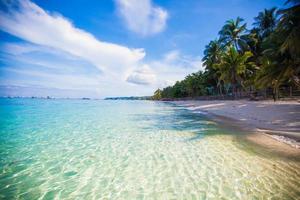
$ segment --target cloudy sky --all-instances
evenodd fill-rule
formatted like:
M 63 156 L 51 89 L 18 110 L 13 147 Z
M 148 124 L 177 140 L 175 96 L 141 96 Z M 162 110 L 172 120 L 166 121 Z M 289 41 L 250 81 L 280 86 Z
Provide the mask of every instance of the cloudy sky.
M 19 0 L 0 0 L 0 96 L 34 96 L 73 97 L 84 97 L 101 98 L 109 96 L 134 96 L 151 95 L 155 89 L 164 87 L 184 78 L 188 74 L 202 69 L 201 59 L 205 45 L 211 40 L 216 38 L 218 32 L 226 20 L 239 16 L 245 19 L 250 28 L 257 13 L 265 8 L 281 7 L 285 1 L 275 0 L 151 0 L 64 0 Z

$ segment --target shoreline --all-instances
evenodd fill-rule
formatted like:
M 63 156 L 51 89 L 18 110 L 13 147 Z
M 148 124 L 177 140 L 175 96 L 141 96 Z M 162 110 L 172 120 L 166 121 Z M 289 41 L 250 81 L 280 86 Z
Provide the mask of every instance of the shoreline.
M 296 101 L 272 102 L 274 101 L 260 101 L 236 100 L 228 101 L 216 100 L 212 101 L 193 100 L 189 101 L 172 101 L 175 105 L 183 107 L 195 113 L 201 113 L 206 115 L 211 119 L 226 128 L 239 130 L 245 133 L 245 137 L 249 142 L 254 143 L 260 146 L 265 147 L 272 151 L 290 156 L 300 156 L 300 104 Z

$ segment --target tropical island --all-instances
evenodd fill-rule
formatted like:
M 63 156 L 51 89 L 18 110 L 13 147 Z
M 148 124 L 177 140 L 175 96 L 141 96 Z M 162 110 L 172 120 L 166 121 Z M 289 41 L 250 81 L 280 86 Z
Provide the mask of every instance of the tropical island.
M 205 47 L 204 56 L 202 60 L 205 70 L 190 74 L 184 80 L 178 81 L 172 86 L 156 90 L 153 96 L 155 100 L 186 98 L 197 98 L 213 96 L 211 99 L 220 99 L 225 98 L 237 99 L 243 97 L 249 97 L 253 98 L 260 97 L 267 98 L 271 96 L 275 101 L 282 97 L 286 97 L 300 94 L 299 88 L 300 86 L 300 18 L 299 1 L 294 1 L 290 0 L 285 3 L 290 7 L 280 9 L 274 8 L 262 10 L 254 19 L 255 21 L 252 28 L 248 29 L 247 25 L 242 18 L 238 17 L 236 19 L 227 21 L 220 31 L 218 36 Z
M 0 199 L 85 199 L 140 200 L 191 199 L 204 200 L 217 199 L 230 200 L 267 199 L 300 200 L 300 0 L 294 0 L 144 0 L 80 1 L 2 0 L 0 6 Z
M 190 74 L 184 80 L 178 81 L 173 85 L 155 91 L 152 97 L 153 100 L 172 101 L 177 105 L 182 106 L 194 111 L 205 112 L 224 122 L 224 116 L 228 124 L 233 124 L 249 132 L 255 133 L 248 138 L 252 141 L 264 146 L 275 145 L 268 137 L 287 144 L 300 150 L 300 116 L 300 44 L 300 1 L 286 1 L 288 7 L 280 9 L 274 8 L 262 10 L 255 18 L 252 28 L 248 29 L 247 24 L 242 18 L 238 17 L 234 20 L 228 20 L 219 32 L 217 39 L 212 40 L 205 48 L 203 62 L 205 70 Z M 299 150 L 283 150 L 286 146 L 277 143 L 277 151 L 292 152 L 299 156 Z

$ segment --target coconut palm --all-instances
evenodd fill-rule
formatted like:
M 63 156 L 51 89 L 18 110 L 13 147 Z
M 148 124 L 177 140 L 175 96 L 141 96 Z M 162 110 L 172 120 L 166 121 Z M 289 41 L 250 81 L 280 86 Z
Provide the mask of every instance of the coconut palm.
M 273 33 L 276 27 L 277 23 L 277 17 L 276 10 L 278 10 L 274 7 L 275 8 L 268 9 L 264 9 L 264 11 L 260 12 L 259 12 L 258 16 L 254 18 L 255 22 L 253 23 L 254 27 L 254 28 L 250 30 L 249 35 L 248 33 L 247 41 L 249 48 L 253 54 L 254 59 L 257 65 L 259 66 L 261 65 L 260 60 L 263 50 L 262 46 L 262 42 L 272 33 Z
M 284 73 L 281 73 L 286 70 L 281 69 L 286 67 L 282 65 L 278 61 L 279 58 L 271 58 L 279 55 L 273 53 L 276 51 L 266 51 L 262 59 L 262 67 L 258 72 L 255 78 L 255 84 L 257 88 L 264 88 L 271 87 L 273 90 L 273 97 L 275 102 L 278 98 L 279 94 L 278 93 L 279 89 L 278 89 L 281 84 L 287 80 L 286 76 L 284 76 Z M 270 54 L 268 55 L 266 57 L 266 54 Z
M 276 85 L 272 87 L 278 87 L 285 82 L 292 82 L 299 87 L 300 87 L 300 42 L 300 1 L 295 0 L 293 1 L 289 1 L 286 3 L 293 3 L 293 6 L 289 8 L 278 11 L 281 14 L 278 25 L 274 33 L 270 35 L 264 43 L 265 49 L 263 55 L 265 61 L 264 68 L 261 73 L 257 80 L 258 84 L 270 83 L 269 79 L 270 80 L 276 81 Z M 267 81 L 263 81 L 264 78 Z
M 202 60 L 204 61 L 204 65 L 209 66 L 210 66 L 214 63 L 218 62 L 220 57 L 221 51 L 222 53 L 222 48 L 220 42 L 221 41 L 215 40 L 211 41 L 210 42 L 208 45 L 206 45 L 204 52 L 204 56 Z
M 220 74 L 216 66 L 221 60 L 221 55 L 223 51 L 223 48 L 219 40 L 213 40 L 207 45 L 206 46 L 204 52 L 204 56 L 202 60 L 203 62 L 203 66 L 205 66 L 206 70 L 206 72 L 211 79 L 214 80 L 214 81 L 216 85 L 219 89 L 219 92 L 222 96 L 222 84 L 220 78 L 219 80 Z
M 283 52 L 287 51 L 295 61 L 299 64 L 300 54 L 300 0 L 290 0 L 285 3 L 290 3 L 293 5 L 289 8 L 280 10 L 279 12 L 281 15 L 278 26 L 277 30 L 277 34 L 283 39 L 283 42 L 280 47 L 280 50 L 283 54 Z
M 236 97 L 239 89 L 246 88 L 254 91 L 258 88 L 266 90 L 271 87 L 273 90 L 274 99 L 278 98 L 279 86 L 293 86 L 292 83 L 300 87 L 300 0 L 289 0 L 285 3 L 292 6 L 288 8 L 282 9 L 276 12 L 276 8 L 266 9 L 259 13 L 255 19 L 254 27 L 249 31 L 246 30 L 246 23 L 239 17 L 234 20 L 228 20 L 219 33 L 219 40 L 213 40 L 205 47 L 204 56 L 202 60 L 205 68 L 205 73 L 195 73 L 188 76 L 183 81 L 177 81 L 175 85 L 163 89 L 161 93 L 163 97 L 179 98 L 183 97 L 215 94 L 214 88 L 218 88 L 221 95 L 224 88 L 226 92 L 225 88 L 231 88 Z
M 153 100 L 160 100 L 162 97 L 162 91 L 159 89 L 157 89 L 154 93 L 154 95 L 152 97 Z
M 243 86 L 243 81 L 245 76 L 247 75 L 249 67 L 253 65 L 253 63 L 249 61 L 249 59 L 252 55 L 251 51 L 247 51 L 241 54 L 233 47 L 229 47 L 227 51 L 222 55 L 222 60 L 218 66 L 219 69 L 221 73 L 220 79 L 227 83 L 231 84 L 233 92 L 235 97 L 237 96 L 237 91 L 238 87 Z
M 232 45 L 236 48 L 235 49 L 239 51 L 246 50 L 248 49 L 247 40 L 247 35 L 245 34 L 246 30 L 246 23 L 243 23 L 244 20 L 242 18 L 238 17 L 237 18 L 236 20 L 228 20 L 219 33 L 220 37 L 220 39 L 224 45 L 224 46 L 228 46 Z
M 261 37 L 264 38 L 270 35 L 274 30 L 276 26 L 277 22 L 277 17 L 276 10 L 278 10 L 274 7 L 275 8 L 268 9 L 264 9 L 264 11 L 260 12 L 259 12 L 258 16 L 254 18 L 255 22 L 254 21 L 253 25 L 258 28 L 259 32 Z

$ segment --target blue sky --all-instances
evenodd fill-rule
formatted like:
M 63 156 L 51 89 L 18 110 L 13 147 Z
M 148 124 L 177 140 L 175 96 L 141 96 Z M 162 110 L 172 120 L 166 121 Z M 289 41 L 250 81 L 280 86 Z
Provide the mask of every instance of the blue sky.
M 211 40 L 216 38 L 219 31 L 227 19 L 235 19 L 238 16 L 244 18 L 250 29 L 254 18 L 263 8 L 283 7 L 284 1 L 274 0 L 184 0 L 92 0 L 88 1 L 80 0 L 69 1 L 55 0 L 26 0 L 18 1 L 0 0 L 0 96 L 30 96 L 83 97 L 102 98 L 108 96 L 130 96 L 151 95 L 156 88 L 161 88 L 171 84 L 183 78 L 188 74 L 203 69 L 201 60 L 205 45 Z

